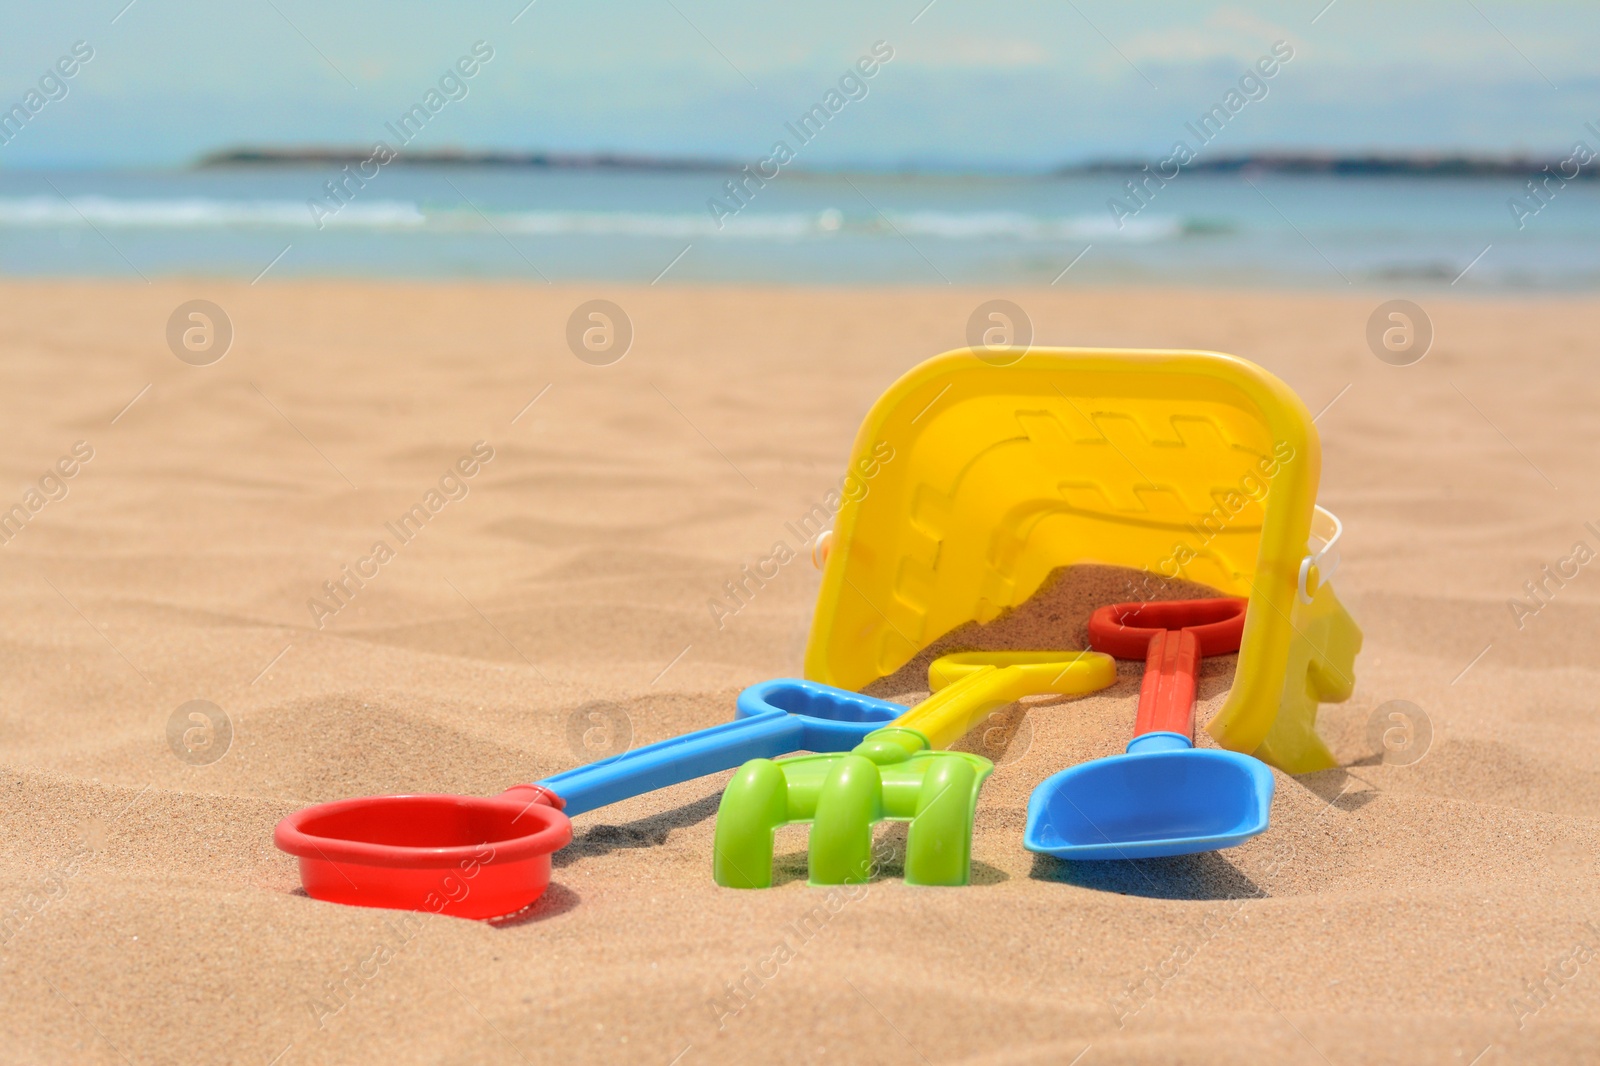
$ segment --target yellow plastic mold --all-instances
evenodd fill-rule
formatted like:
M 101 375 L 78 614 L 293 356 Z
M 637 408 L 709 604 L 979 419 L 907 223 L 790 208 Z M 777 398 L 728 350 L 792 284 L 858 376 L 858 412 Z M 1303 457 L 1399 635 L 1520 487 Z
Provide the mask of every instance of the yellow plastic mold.
M 1235 680 L 1225 705 L 1206 728 L 1219 743 L 1297 774 L 1335 765 L 1314 729 L 1317 703 L 1348 698 L 1362 635 L 1325 580 L 1321 554 L 1310 549 L 1321 448 L 1306 407 L 1286 385 L 1253 363 L 1212 352 L 1033 348 L 1005 366 L 968 348 L 945 353 L 910 370 L 877 401 L 857 433 L 849 468 L 866 486 L 841 504 L 831 536 L 805 660 L 807 678 L 856 690 L 898 669 L 938 637 L 969 621 L 987 622 L 1029 598 L 1058 567 L 1086 563 L 1114 565 L 1201 582 L 1250 602 Z

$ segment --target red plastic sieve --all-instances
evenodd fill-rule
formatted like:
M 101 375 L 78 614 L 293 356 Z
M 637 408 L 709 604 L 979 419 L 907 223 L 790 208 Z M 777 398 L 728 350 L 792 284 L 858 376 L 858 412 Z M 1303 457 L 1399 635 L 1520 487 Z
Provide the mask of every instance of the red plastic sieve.
M 568 816 L 524 786 L 497 797 L 486 798 L 439 794 L 367 797 L 320 804 L 293 813 L 278 823 L 273 837 L 278 848 L 297 857 L 305 891 L 315 899 L 352 905 L 436 912 L 464 918 L 489 918 L 514 913 L 538 899 L 550 882 L 551 854 L 571 841 L 572 831 Z

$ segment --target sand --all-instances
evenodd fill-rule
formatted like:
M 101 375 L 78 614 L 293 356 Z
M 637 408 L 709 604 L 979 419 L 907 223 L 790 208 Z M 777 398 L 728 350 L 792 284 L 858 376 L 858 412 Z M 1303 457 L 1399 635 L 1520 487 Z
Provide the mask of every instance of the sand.
M 1196 857 L 1068 868 L 1021 848 L 1025 801 L 1034 783 L 1071 762 L 1120 750 L 1132 726 L 1139 667 L 1103 694 L 1015 707 L 963 742 L 1000 763 L 980 802 L 971 888 L 920 889 L 891 878 L 831 894 L 802 883 L 803 835 L 784 831 L 778 888 L 744 893 L 714 886 L 709 862 L 720 776 L 580 816 L 544 901 L 502 924 L 414 918 L 311 901 L 270 835 L 277 819 L 307 803 L 392 790 L 491 793 L 607 752 L 726 720 L 743 685 L 798 672 L 818 575 L 800 558 L 718 630 L 708 604 L 830 487 L 871 400 L 915 361 L 960 344 L 969 312 L 994 293 L 953 289 L 837 291 L 164 281 L 4 283 L 0 420 L 6 509 L 51 470 L 74 469 L 0 553 L 0 1061 L 142 1063 L 984 1062 L 1593 1062 L 1600 1026 L 1599 578 L 1582 566 L 1540 604 L 1522 586 L 1600 538 L 1593 466 L 1600 435 L 1592 351 L 1600 306 L 1589 300 L 1424 297 L 1438 336 L 1422 363 L 1389 367 L 1366 349 L 1366 317 L 1387 295 L 1048 290 L 1015 292 L 1042 343 L 1215 348 L 1262 362 L 1323 413 L 1323 501 L 1348 523 L 1338 590 L 1367 635 L 1354 699 L 1322 710 L 1321 728 L 1343 768 L 1278 782 L 1272 830 L 1238 849 Z M 972 639 L 1010 647 L 1045 633 L 1070 641 L 1119 575 L 1073 569 L 1025 609 Z M 627 308 L 636 336 L 620 363 L 588 366 L 565 348 L 567 315 L 597 295 Z M 178 361 L 163 338 L 172 309 L 196 297 L 224 306 L 237 333 L 225 359 L 203 367 Z M 1386 763 L 1368 722 L 1390 700 L 1412 701 L 1432 727 L 1420 761 Z M 220 707 L 233 733 L 220 759 L 175 755 L 168 721 L 195 699 Z M 493 453 L 408 543 L 388 529 L 481 442 Z M 1202 717 L 1220 706 L 1233 663 L 1215 660 L 1201 683 Z M 377 572 L 343 605 L 323 591 L 348 566 Z

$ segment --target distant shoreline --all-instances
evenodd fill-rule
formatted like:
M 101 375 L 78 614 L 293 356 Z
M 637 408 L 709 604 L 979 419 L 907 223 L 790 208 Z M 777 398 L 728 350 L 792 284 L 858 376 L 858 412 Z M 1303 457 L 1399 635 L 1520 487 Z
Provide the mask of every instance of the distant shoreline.
M 1183 166 L 1183 171 L 1209 173 L 1269 173 L 1353 176 L 1465 177 L 1532 177 L 1547 168 L 1557 170 L 1564 160 L 1543 158 L 1421 154 L 1413 155 L 1293 153 L 1257 153 L 1191 161 Z M 1139 172 L 1151 164 L 1141 160 L 1109 160 L 1061 167 L 1054 174 L 1119 173 Z M 1584 168 L 1574 175 L 1560 174 L 1564 180 L 1596 177 L 1595 168 Z
M 1351 177 L 1524 178 L 1559 168 L 1561 160 L 1532 157 L 1455 154 L 1363 154 L 1260 152 L 1193 161 L 1182 168 L 1188 172 L 1222 174 L 1247 173 L 1345 176 Z M 707 158 L 598 153 L 471 151 L 447 150 L 399 152 L 389 165 L 511 169 L 737 173 L 742 165 L 732 161 Z M 352 166 L 368 160 L 373 152 L 367 148 L 327 147 L 280 148 L 240 147 L 205 154 L 192 165 L 197 169 L 294 166 Z M 1005 176 L 1063 177 L 1079 175 L 1140 173 L 1154 161 L 1131 159 L 1106 159 L 1066 165 L 1043 172 Z M 933 176 L 970 176 L 961 171 L 927 170 L 885 171 Z M 1600 168 L 1584 168 L 1575 175 L 1562 175 L 1566 180 L 1591 179 L 1600 174 Z M 825 175 L 828 171 L 809 171 L 812 176 Z
M 519 168 L 532 169 L 589 169 L 675 172 L 738 171 L 738 165 L 719 160 L 606 153 L 591 153 L 467 151 L 446 149 L 431 151 L 401 151 L 386 165 Z M 236 148 L 206 154 L 194 163 L 196 170 L 246 166 L 357 165 L 370 160 L 374 154 L 372 148 Z

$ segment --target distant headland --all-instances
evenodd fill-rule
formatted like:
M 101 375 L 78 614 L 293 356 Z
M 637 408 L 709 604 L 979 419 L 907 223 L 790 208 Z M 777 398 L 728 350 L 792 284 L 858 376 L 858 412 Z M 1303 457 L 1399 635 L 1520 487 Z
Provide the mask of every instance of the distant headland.
M 539 169 L 586 169 L 652 171 L 736 171 L 740 166 L 731 162 L 696 158 L 604 153 L 517 152 L 444 149 L 427 151 L 404 150 L 395 153 L 391 165 L 450 167 L 493 167 Z M 197 168 L 264 166 L 342 166 L 359 164 L 374 156 L 371 147 L 239 147 L 208 153 L 195 162 Z
M 1556 170 L 1568 159 L 1456 154 L 1357 154 L 1264 152 L 1193 160 L 1182 167 L 1188 172 L 1239 173 L 1321 174 L 1358 177 L 1367 176 L 1442 177 L 1454 178 L 1527 177 L 1548 169 Z M 1136 172 L 1151 164 L 1145 160 L 1101 160 L 1057 169 L 1056 174 L 1113 173 Z M 1577 177 L 1595 178 L 1595 168 L 1575 168 L 1577 173 L 1561 173 L 1567 181 Z

